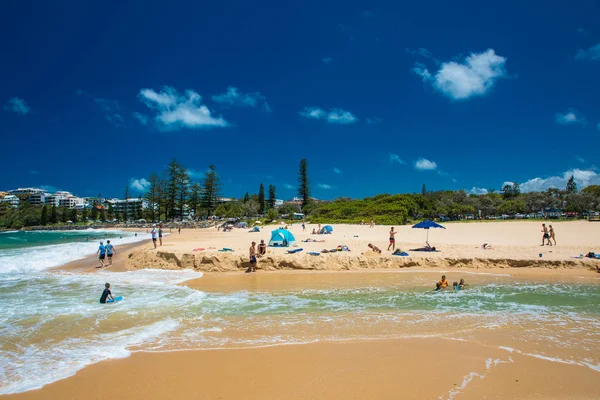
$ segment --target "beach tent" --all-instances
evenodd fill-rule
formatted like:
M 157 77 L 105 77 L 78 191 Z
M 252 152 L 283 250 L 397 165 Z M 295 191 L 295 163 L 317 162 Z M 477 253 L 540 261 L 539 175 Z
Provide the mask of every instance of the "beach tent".
M 278 247 L 287 247 L 296 244 L 295 238 L 292 233 L 288 230 L 282 229 L 277 229 L 272 231 L 272 235 L 270 240 L 267 246 Z
M 412 228 L 423 229 L 427 230 L 427 243 L 428 241 L 428 233 L 430 228 L 441 228 L 445 229 L 445 227 L 433 221 L 429 220 L 425 220 L 412 226 Z
M 236 225 L 237 228 L 248 228 L 248 226 L 247 222 L 238 222 Z
M 322 227 L 321 231 L 318 233 L 323 234 L 331 234 L 333 230 L 333 228 L 331 226 L 327 225 L 323 227 Z

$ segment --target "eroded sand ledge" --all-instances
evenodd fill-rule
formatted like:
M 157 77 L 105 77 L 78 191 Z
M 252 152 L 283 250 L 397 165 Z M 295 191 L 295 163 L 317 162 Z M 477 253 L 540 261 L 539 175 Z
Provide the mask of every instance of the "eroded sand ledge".
M 385 269 L 396 269 L 416 267 L 421 268 L 466 268 L 481 269 L 504 268 L 534 268 L 595 270 L 593 260 L 580 259 L 564 260 L 484 258 L 403 257 L 368 254 L 363 255 L 329 254 L 314 256 L 300 253 L 292 255 L 267 255 L 259 260 L 257 269 L 268 271 L 290 270 L 331 271 Z M 227 272 L 243 270 L 249 266 L 247 257 L 231 253 L 219 253 L 215 252 L 203 253 L 173 252 L 160 250 L 156 251 L 143 249 L 132 252 L 129 256 L 129 265 L 135 269 L 151 268 L 164 269 L 192 269 L 203 272 Z

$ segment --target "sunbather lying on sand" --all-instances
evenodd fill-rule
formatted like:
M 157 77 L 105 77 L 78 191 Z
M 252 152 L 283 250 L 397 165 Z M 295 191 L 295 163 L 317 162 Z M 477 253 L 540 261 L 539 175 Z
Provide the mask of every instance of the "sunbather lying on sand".
M 383 252 L 376 246 L 370 243 L 368 245 L 369 249 L 370 247 L 374 252 L 381 253 Z
M 311 238 L 301 241 L 303 242 L 307 242 L 305 243 L 314 242 L 325 242 L 325 240 L 320 240 L 310 239 Z
M 437 247 L 431 247 L 428 243 L 425 247 L 413 249 L 410 249 L 410 251 L 416 251 L 429 252 L 433 252 L 437 251 L 436 248 Z

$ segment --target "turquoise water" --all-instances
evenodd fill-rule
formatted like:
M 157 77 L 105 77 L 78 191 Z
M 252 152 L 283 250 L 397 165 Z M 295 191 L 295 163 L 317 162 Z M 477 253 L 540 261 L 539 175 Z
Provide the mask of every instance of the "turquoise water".
M 518 349 L 522 346 L 542 356 L 600 371 L 600 356 L 596 354 L 600 344 L 600 282 L 591 280 L 578 283 L 544 283 L 517 281 L 508 275 L 462 274 L 472 286 L 463 291 L 432 292 L 431 288 L 440 273 L 388 273 L 377 286 L 367 285 L 342 289 L 311 289 L 209 293 L 192 289 L 180 283 L 203 276 L 193 271 L 140 270 L 124 273 L 99 272 L 94 274 L 51 273 L 46 268 L 95 252 L 98 243 L 81 241 L 87 237 L 104 238 L 104 231 L 85 231 L 76 233 L 2 234 L 1 244 L 24 238 L 29 240 L 0 250 L 0 394 L 30 390 L 69 376 L 85 366 L 110 358 L 126 357 L 133 351 L 156 351 L 275 345 L 329 340 L 431 337 L 459 340 L 475 340 L 499 347 Z M 111 282 L 114 295 L 124 296 L 124 300 L 114 305 L 101 305 L 98 301 L 105 282 Z M 130 233 L 106 233 L 114 237 L 115 246 L 145 238 L 145 234 L 135 237 Z M 501 334 L 502 341 L 488 339 L 496 333 Z
M 112 231 L 82 230 L 80 231 L 18 231 L 0 232 L 0 250 L 6 250 L 57 244 L 74 243 L 97 240 L 119 238 L 122 234 Z

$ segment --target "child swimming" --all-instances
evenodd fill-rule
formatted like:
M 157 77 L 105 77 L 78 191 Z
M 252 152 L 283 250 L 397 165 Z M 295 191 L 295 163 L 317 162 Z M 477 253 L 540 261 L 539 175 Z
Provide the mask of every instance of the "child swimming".
M 102 294 L 100 299 L 100 303 L 104 304 L 107 302 L 107 298 L 110 300 L 114 301 L 110 288 L 110 283 L 105 283 L 105 288 Z

